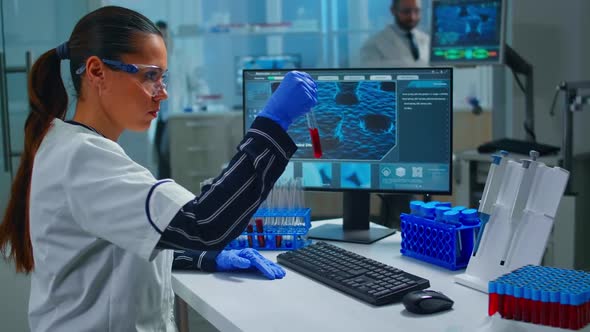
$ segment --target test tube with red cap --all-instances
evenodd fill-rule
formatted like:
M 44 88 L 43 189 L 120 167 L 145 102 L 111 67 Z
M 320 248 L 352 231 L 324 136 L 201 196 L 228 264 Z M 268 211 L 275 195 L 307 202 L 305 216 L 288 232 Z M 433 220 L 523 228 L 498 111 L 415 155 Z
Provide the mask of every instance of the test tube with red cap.
M 315 158 L 321 158 L 323 154 L 320 141 L 319 131 L 313 108 L 306 115 L 306 117 L 312 143 L 313 153 Z

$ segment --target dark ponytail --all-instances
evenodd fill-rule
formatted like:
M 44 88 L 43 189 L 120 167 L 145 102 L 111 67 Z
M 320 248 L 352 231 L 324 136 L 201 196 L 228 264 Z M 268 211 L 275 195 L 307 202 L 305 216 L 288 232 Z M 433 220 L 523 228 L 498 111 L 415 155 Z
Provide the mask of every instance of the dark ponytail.
M 70 70 L 75 91 L 80 97 L 82 81 L 76 70 L 85 63 L 87 58 L 94 55 L 103 58 L 119 60 L 122 55 L 137 53 L 136 36 L 140 33 L 161 35 L 159 29 L 146 17 L 129 9 L 108 5 L 86 15 L 77 23 L 68 42 L 44 53 L 34 64 L 28 78 L 28 92 L 31 111 L 25 123 L 25 145 L 20 164 L 12 185 L 10 199 L 0 227 L 0 253 L 7 259 L 15 262 L 17 272 L 30 273 L 34 267 L 33 251 L 31 242 L 29 217 L 31 177 L 35 155 L 54 118 L 64 119 L 67 110 L 68 96 L 60 72 L 60 63 L 62 59 L 70 59 Z
M 17 172 L 12 185 L 10 198 L 0 229 L 0 251 L 7 259 L 15 261 L 17 272 L 30 273 L 34 267 L 33 255 L 30 235 L 29 210 L 29 193 L 34 157 L 53 119 L 58 118 L 63 119 L 67 110 L 68 98 L 60 73 L 60 60 L 54 48 L 41 56 L 34 64 L 28 78 L 28 92 L 31 111 L 25 122 L 25 128 L 24 149 Z

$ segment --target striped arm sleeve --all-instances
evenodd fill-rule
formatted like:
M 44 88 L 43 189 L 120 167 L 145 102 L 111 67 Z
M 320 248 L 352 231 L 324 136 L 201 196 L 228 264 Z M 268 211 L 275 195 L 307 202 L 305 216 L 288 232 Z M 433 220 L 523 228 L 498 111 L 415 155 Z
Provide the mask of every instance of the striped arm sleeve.
M 157 248 L 162 249 L 199 250 L 221 250 L 244 230 L 252 216 L 267 196 L 269 192 L 286 167 L 289 159 L 296 150 L 296 146 L 284 130 L 272 120 L 258 116 L 238 147 L 238 151 L 226 169 L 211 184 L 204 187 L 201 195 L 184 205 L 162 233 Z
M 172 266 L 172 270 L 200 270 L 210 272 L 216 271 L 217 264 L 216 263 L 216 258 L 220 251 L 216 251 L 180 250 L 174 250 L 174 258 Z

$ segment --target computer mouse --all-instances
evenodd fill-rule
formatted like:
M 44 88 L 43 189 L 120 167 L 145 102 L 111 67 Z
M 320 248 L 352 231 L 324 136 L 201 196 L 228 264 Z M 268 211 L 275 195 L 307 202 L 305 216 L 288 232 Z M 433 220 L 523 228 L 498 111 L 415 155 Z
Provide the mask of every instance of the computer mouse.
M 410 312 L 418 314 L 429 314 L 451 309 L 454 303 L 455 302 L 442 293 L 432 290 L 419 290 L 408 293 L 404 296 L 402 301 L 406 309 Z

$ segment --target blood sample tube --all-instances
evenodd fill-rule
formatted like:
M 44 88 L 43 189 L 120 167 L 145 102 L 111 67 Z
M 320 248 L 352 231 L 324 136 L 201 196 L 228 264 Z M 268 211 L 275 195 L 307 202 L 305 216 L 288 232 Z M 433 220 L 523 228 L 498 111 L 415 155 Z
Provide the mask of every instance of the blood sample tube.
M 552 290 L 549 292 L 550 298 L 549 306 L 550 310 L 550 318 L 549 325 L 553 327 L 559 327 L 560 325 L 559 319 L 560 305 L 560 295 L 558 291 Z
M 572 304 L 570 300 L 570 294 L 566 292 L 562 292 L 560 293 L 559 310 L 559 327 L 568 329 L 569 325 L 570 308 L 572 308 Z
M 489 303 L 488 308 L 488 315 L 491 316 L 498 312 L 498 304 L 499 296 L 497 292 L 497 286 L 495 281 L 490 281 L 488 284 Z
M 248 247 L 252 248 L 253 246 L 253 240 L 252 235 L 248 235 L 247 237 Z M 253 233 L 253 227 L 250 223 L 247 227 L 247 232 L 249 233 Z
M 523 287 L 518 284 L 514 285 L 514 292 L 513 313 L 513 319 L 519 321 L 523 320 L 522 319 L 523 307 Z
M 496 288 L 498 296 L 498 302 L 497 309 L 501 316 L 503 317 L 504 313 L 504 303 L 505 291 L 505 287 L 504 283 L 500 282 L 496 282 Z
M 532 291 L 531 287 L 525 286 L 523 291 L 523 295 L 521 308 L 522 312 L 522 321 L 527 322 L 531 322 L 531 317 L 533 305 L 532 304 Z
M 541 300 L 541 291 L 538 289 L 533 289 L 532 291 L 531 312 L 531 322 L 534 324 L 540 324 L 541 320 L 542 303 Z
M 503 318 L 508 319 L 513 319 L 514 315 L 514 286 L 511 284 L 506 284 L 505 287 L 505 294 L 503 303 L 504 305 L 502 316 Z
M 310 134 L 314 156 L 316 158 L 321 158 L 323 154 L 320 141 L 319 130 L 313 109 L 305 115 L 306 117 Z
M 261 248 L 262 248 L 266 247 L 264 235 L 262 235 L 263 231 L 263 222 L 262 218 L 257 218 L 255 219 L 256 229 L 257 233 L 259 233 L 261 234 L 257 236 L 258 243 Z
M 550 295 L 549 291 L 543 290 L 541 292 L 541 305 L 540 320 L 540 324 L 549 326 L 550 324 L 550 315 L 551 317 L 550 310 L 551 306 L 550 305 Z

